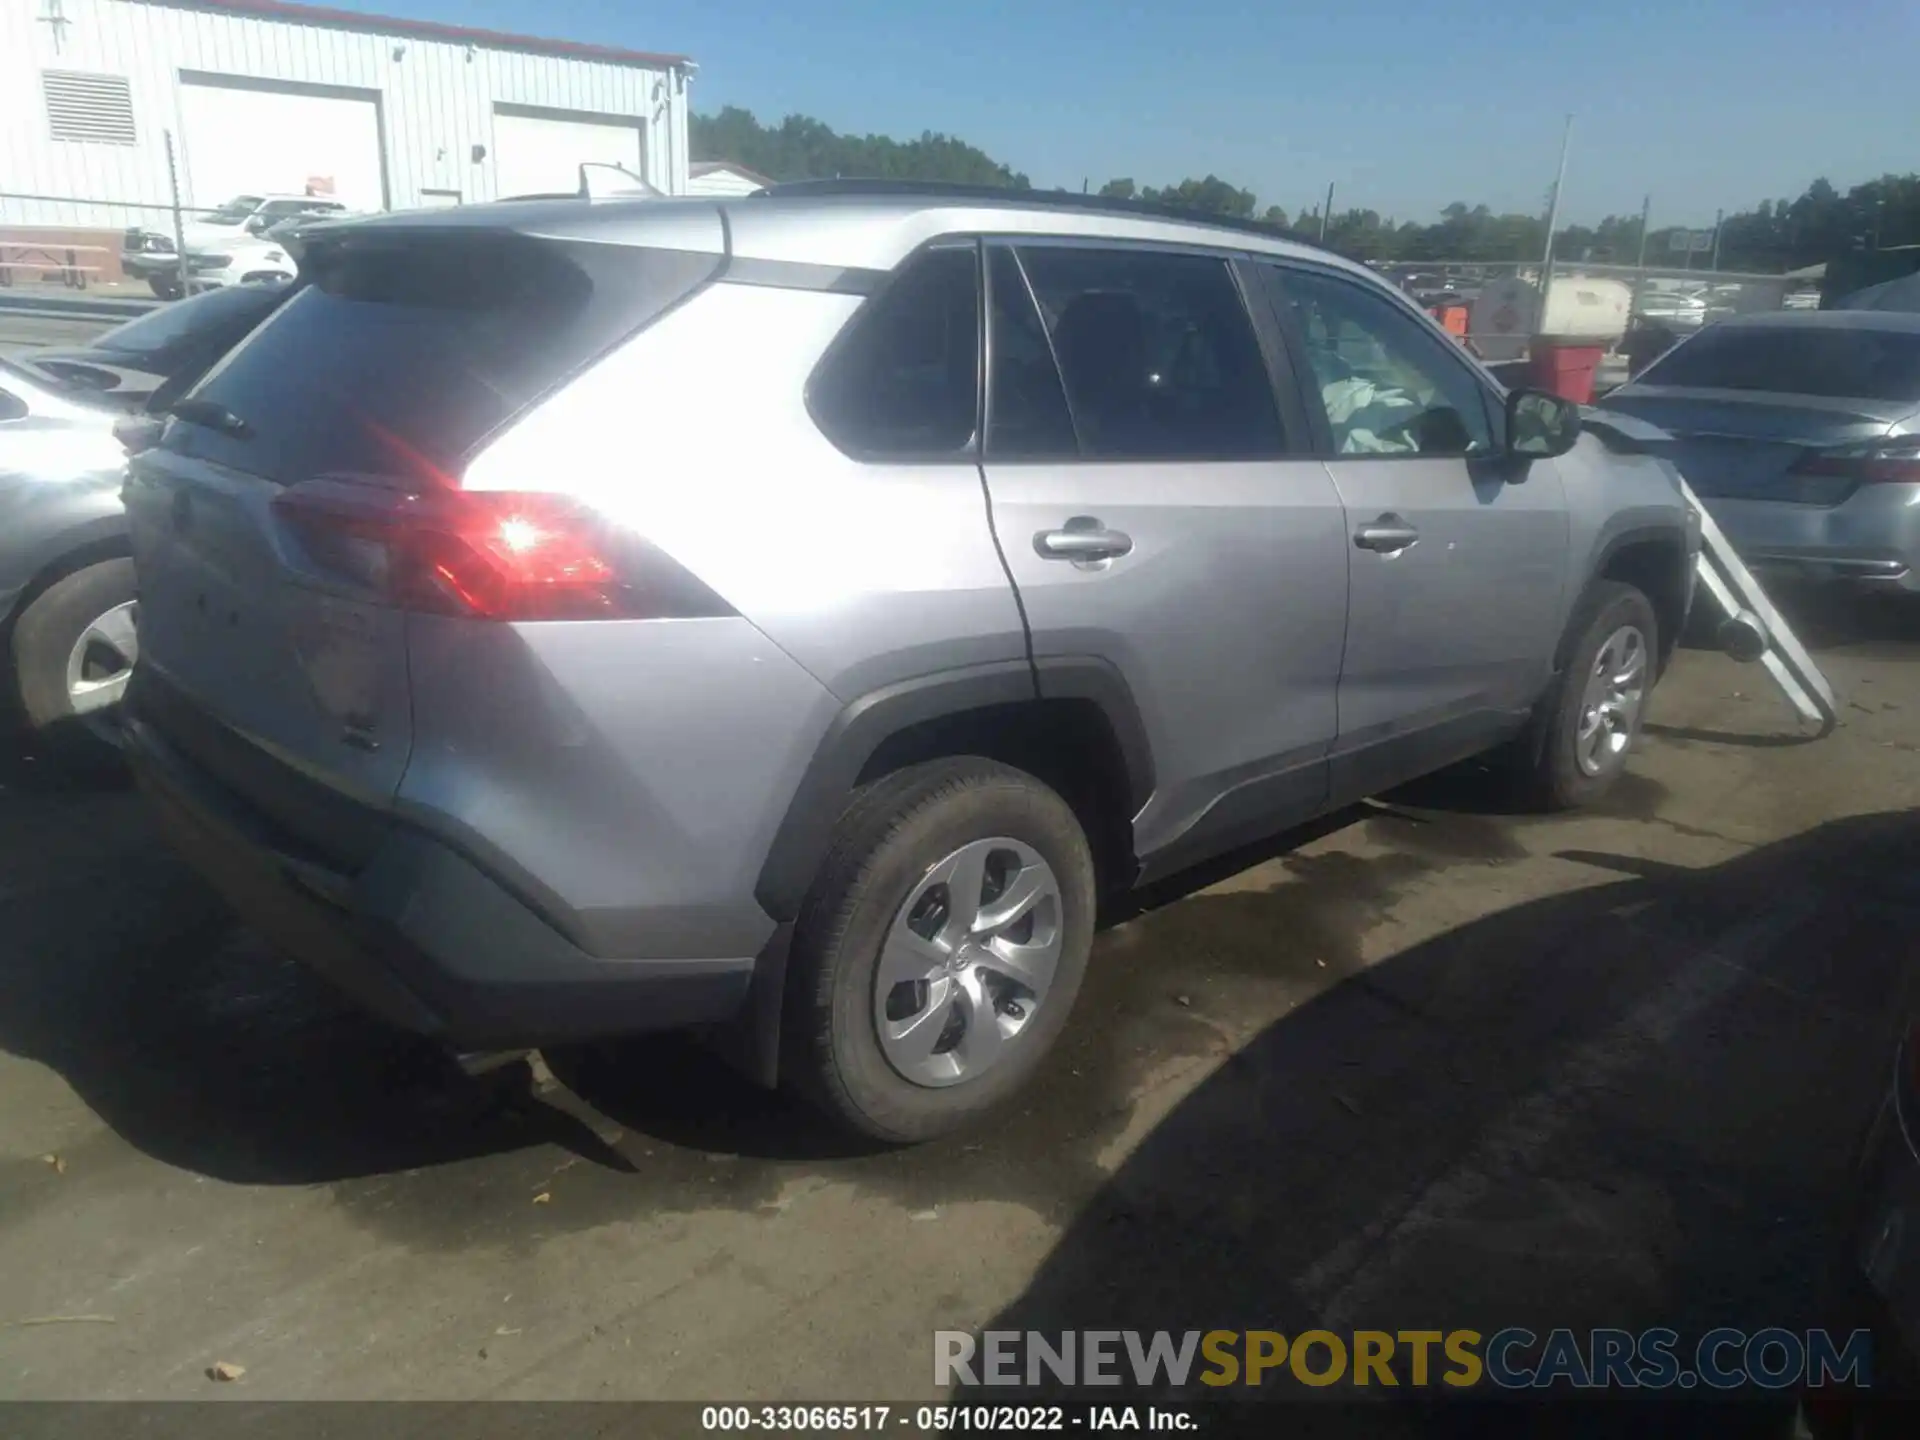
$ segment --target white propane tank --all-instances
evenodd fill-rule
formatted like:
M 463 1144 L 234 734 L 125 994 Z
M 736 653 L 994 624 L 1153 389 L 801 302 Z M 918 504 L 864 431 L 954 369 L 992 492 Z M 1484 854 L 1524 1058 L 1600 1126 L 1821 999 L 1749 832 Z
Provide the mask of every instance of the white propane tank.
M 1470 310 L 1469 335 L 1477 352 L 1491 364 L 1518 360 L 1527 352 L 1531 338 L 1539 334 L 1561 340 L 1587 341 L 1609 347 L 1626 333 L 1632 298 L 1631 288 L 1623 282 L 1601 278 L 1555 276 L 1552 282 L 1544 317 L 1539 316 L 1540 294 L 1535 282 L 1512 276 L 1492 281 L 1483 287 Z

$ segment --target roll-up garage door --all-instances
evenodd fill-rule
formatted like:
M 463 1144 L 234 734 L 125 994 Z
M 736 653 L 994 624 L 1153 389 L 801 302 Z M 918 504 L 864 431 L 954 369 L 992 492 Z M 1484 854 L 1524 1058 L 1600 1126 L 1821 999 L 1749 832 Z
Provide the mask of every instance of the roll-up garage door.
M 378 97 L 375 93 L 182 71 L 180 93 L 186 188 L 194 205 L 211 208 L 238 194 L 322 194 L 358 210 L 381 210 L 386 204 Z
M 580 186 L 579 166 L 584 163 L 618 165 L 639 178 L 646 179 L 643 155 L 644 122 L 638 118 L 503 105 L 496 105 L 493 118 L 496 194 L 503 199 L 524 195 L 571 193 Z

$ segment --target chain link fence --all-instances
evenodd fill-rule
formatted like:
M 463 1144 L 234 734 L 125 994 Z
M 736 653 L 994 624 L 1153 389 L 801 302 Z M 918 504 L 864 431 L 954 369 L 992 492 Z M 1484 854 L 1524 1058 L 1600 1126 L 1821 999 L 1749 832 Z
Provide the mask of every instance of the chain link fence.
M 1822 267 L 1794 274 L 1760 274 L 1652 264 L 1646 266 L 1555 260 L 1551 272 L 1551 295 L 1542 306 L 1542 263 L 1440 262 L 1388 262 L 1374 267 L 1438 318 L 1446 329 L 1495 369 L 1516 377 L 1524 368 L 1537 334 L 1589 340 L 1604 350 L 1602 385 L 1618 384 L 1665 349 L 1701 329 L 1733 315 L 1819 308 Z
M 101 286 L 165 296 L 181 294 L 183 256 L 179 253 L 185 226 L 228 212 L 232 207 L 212 208 L 77 196 L 35 194 L 0 190 L 0 288 L 43 285 L 78 291 Z M 236 232 L 244 215 L 235 219 Z

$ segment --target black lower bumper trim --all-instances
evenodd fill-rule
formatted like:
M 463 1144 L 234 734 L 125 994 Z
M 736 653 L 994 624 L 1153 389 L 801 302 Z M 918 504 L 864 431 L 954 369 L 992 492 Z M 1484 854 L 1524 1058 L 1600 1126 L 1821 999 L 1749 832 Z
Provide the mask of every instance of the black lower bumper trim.
M 681 961 L 608 959 L 583 953 L 468 860 L 426 835 L 396 824 L 362 871 L 351 876 L 328 869 L 276 835 L 269 820 L 172 749 L 136 712 L 127 721 L 127 759 L 172 843 L 228 901 L 243 920 L 388 1022 L 464 1050 L 509 1049 L 731 1021 L 747 1001 L 753 958 Z

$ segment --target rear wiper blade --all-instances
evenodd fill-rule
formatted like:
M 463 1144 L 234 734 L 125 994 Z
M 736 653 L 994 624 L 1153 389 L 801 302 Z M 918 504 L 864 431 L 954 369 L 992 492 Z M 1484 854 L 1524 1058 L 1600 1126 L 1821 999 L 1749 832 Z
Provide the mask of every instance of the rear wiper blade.
M 213 401 L 189 398 L 178 401 L 167 409 L 170 415 L 183 421 L 213 429 L 236 439 L 250 439 L 254 433 L 253 427 L 233 411 Z

